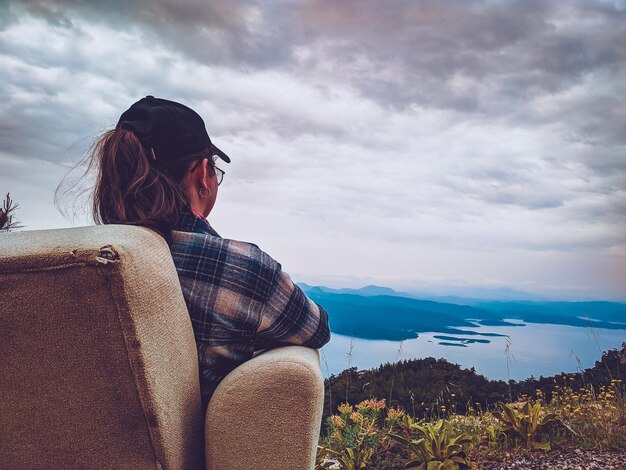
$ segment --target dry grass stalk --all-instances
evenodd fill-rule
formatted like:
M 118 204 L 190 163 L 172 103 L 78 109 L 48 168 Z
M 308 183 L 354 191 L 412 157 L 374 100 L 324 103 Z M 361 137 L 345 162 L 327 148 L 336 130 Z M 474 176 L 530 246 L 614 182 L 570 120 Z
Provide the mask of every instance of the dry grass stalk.
M 0 210 L 0 231 L 9 231 L 14 229 L 23 228 L 19 221 L 14 219 L 14 213 L 19 207 L 11 198 L 8 192 L 5 199 L 4 199 L 2 208 Z

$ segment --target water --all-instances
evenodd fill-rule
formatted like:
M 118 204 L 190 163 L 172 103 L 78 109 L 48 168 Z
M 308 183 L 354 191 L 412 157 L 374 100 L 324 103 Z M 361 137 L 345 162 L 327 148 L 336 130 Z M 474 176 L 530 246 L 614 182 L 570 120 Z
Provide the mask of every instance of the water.
M 520 380 L 530 377 L 548 376 L 563 372 L 577 372 L 576 354 L 580 360 L 583 368 L 592 367 L 601 355 L 600 351 L 621 347 L 621 343 L 626 340 L 626 330 L 591 329 L 571 326 L 529 323 L 524 326 L 502 326 L 476 327 L 475 331 L 503 334 L 510 338 L 510 352 L 509 371 L 511 379 Z M 375 367 L 383 363 L 406 359 L 415 359 L 427 357 L 444 358 L 465 368 L 475 367 L 476 371 L 490 379 L 507 380 L 507 361 L 505 352 L 507 337 L 464 336 L 467 338 L 489 339 L 489 343 L 471 343 L 465 347 L 440 345 L 441 340 L 433 338 L 442 333 L 421 333 L 418 338 L 403 341 L 402 350 L 398 355 L 399 342 L 376 340 L 354 339 L 351 360 L 347 354 L 350 349 L 351 337 L 333 334 L 331 341 L 321 350 L 327 363 L 322 362 L 322 371 L 326 377 L 348 368 L 350 362 L 353 367 L 364 369 Z M 518 320 L 506 320 L 518 324 Z

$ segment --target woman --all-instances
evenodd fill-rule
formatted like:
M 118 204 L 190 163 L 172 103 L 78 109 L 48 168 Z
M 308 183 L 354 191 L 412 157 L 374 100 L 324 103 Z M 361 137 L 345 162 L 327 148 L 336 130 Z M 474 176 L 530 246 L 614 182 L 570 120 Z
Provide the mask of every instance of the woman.
M 197 113 L 182 104 L 149 96 L 135 103 L 121 115 L 116 128 L 103 134 L 95 144 L 90 157 L 98 172 L 93 201 L 93 216 L 96 223 L 141 225 L 153 229 L 165 238 L 170 248 L 191 318 L 198 350 L 202 398 L 205 409 L 216 386 L 233 368 L 252 357 L 254 351 L 291 343 L 318 349 L 330 339 L 327 313 L 304 294 L 281 269 L 279 264 L 253 244 L 220 238 L 206 219 L 213 208 L 224 173 L 215 163 L 229 163 L 231 159 L 211 142 L 202 119 Z

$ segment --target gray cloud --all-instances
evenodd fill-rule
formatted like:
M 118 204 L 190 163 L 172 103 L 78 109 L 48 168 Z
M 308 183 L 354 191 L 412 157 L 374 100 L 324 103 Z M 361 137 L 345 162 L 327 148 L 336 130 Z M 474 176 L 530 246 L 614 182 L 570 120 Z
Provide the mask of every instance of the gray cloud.
M 624 143 L 626 131 L 614 124 L 625 106 L 623 95 L 608 93 L 591 103 L 576 103 L 577 109 L 558 108 L 553 112 L 539 112 L 533 108 L 533 98 L 575 87 L 590 73 L 612 73 L 616 83 L 623 82 L 626 52 L 626 11 L 620 3 L 576 1 L 552 2 L 546 0 L 502 2 L 488 2 L 451 0 L 439 2 L 399 2 L 314 0 L 295 2 L 149 1 L 93 3 L 89 2 L 32 0 L 19 3 L 30 14 L 43 17 L 54 26 L 72 28 L 78 17 L 109 24 L 121 31 L 141 26 L 147 41 L 173 48 L 188 57 L 203 63 L 254 70 L 282 67 L 315 84 L 326 83 L 328 75 L 355 86 L 366 97 L 377 100 L 384 106 L 405 108 L 414 104 L 487 116 L 492 119 L 512 117 L 517 124 L 524 115 L 547 122 L 559 117 L 558 113 L 594 115 L 594 122 L 573 122 L 573 135 L 588 139 L 609 137 Z M 602 105 L 602 114 L 592 112 Z
M 32 0 L 0 3 L 0 82 L 0 186 L 21 188 L 22 206 L 35 213 L 43 194 L 29 201 L 33 186 L 21 173 L 29 165 L 47 169 L 37 173 L 37 186 L 55 187 L 60 174 L 49 169 L 82 156 L 92 136 L 115 124 L 119 113 L 140 96 L 152 94 L 189 103 L 203 115 L 212 137 L 237 160 L 227 172 L 226 195 L 215 216 L 235 232 L 241 228 L 234 214 L 245 213 L 246 220 L 260 220 L 251 235 L 266 236 L 262 214 L 283 222 L 285 233 L 314 245 L 325 237 L 309 221 L 319 221 L 336 242 L 337 266 L 371 269 L 355 259 L 355 246 L 389 255 L 372 261 L 373 271 L 358 273 L 367 277 L 390 268 L 388 258 L 418 263 L 426 248 L 405 257 L 397 254 L 406 245 L 459 250 L 518 250 L 592 253 L 616 249 L 623 260 L 626 242 L 626 158 L 626 10 L 624 2 L 570 0 L 397 2 L 368 0 L 236 1 L 176 1 L 92 2 Z M 295 254 L 310 271 L 323 272 L 322 261 Z M 278 251 L 289 243 L 278 236 Z
M 259 24 L 260 7 L 253 2 L 229 1 L 154 1 L 144 0 L 129 2 L 118 0 L 105 3 L 81 2 L 66 0 L 48 2 L 43 0 L 28 0 L 20 3 L 20 8 L 34 16 L 43 18 L 55 27 L 73 28 L 80 17 L 97 23 L 111 25 L 122 30 L 139 26 L 150 40 L 156 45 L 160 44 L 174 47 L 191 58 L 204 62 L 219 64 L 238 64 L 250 66 L 273 65 L 284 60 L 283 54 L 289 53 L 287 47 L 271 47 L 284 43 L 280 41 L 281 32 L 285 29 L 275 24 L 271 35 L 266 33 Z

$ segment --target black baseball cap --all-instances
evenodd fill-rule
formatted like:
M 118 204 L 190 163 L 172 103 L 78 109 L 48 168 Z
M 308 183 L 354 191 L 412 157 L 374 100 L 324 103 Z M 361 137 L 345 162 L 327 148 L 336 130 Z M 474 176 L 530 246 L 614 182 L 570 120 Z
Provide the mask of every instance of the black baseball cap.
M 230 163 L 230 158 L 221 150 L 211 142 L 203 120 L 199 114 L 183 104 L 149 95 L 135 103 L 121 115 L 116 127 L 132 131 L 138 138 L 144 147 L 149 150 L 157 165 L 161 166 L 172 160 L 182 156 L 208 151 L 210 155 L 216 155 L 224 161 Z

